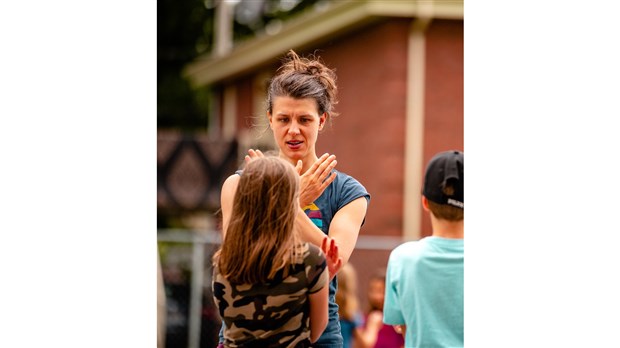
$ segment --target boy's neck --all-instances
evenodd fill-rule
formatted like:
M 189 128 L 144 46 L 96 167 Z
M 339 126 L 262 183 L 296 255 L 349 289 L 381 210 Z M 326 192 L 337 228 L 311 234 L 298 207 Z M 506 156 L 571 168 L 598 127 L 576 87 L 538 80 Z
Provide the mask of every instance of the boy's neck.
M 432 230 L 432 236 L 444 238 L 457 239 L 464 239 L 464 220 L 456 221 L 451 221 L 440 219 L 435 218 L 432 213 L 430 215 Z

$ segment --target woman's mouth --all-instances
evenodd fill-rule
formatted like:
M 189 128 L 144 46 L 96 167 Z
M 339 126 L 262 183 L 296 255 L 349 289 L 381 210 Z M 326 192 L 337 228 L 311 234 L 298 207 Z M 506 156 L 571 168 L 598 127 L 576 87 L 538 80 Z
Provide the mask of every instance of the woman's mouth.
M 300 148 L 302 143 L 303 143 L 302 141 L 298 141 L 294 140 L 296 141 L 287 141 L 286 143 L 290 150 L 296 150 Z

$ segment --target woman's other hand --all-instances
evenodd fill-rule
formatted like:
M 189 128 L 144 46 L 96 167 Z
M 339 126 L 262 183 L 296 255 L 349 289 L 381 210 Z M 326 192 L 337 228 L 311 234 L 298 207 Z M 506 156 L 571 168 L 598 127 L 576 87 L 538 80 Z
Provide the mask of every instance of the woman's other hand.
M 297 171 L 300 175 L 300 205 L 302 208 L 314 202 L 335 179 L 337 175 L 333 170 L 337 163 L 336 156 L 325 153 L 304 173 L 301 173 L 303 165 L 302 161 L 299 160 L 296 167 Z

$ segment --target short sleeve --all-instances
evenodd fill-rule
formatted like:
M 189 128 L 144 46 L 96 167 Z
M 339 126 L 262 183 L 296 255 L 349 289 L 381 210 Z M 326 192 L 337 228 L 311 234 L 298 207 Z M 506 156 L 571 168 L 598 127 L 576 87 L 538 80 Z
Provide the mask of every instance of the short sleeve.
M 400 272 L 398 267 L 399 263 L 397 253 L 397 248 L 391 252 L 388 262 L 386 274 L 386 281 L 383 314 L 383 323 L 391 325 L 400 325 L 405 324 L 405 322 L 399 301 L 399 295 L 398 291 L 399 277 Z
M 327 285 L 329 278 L 326 259 L 321 249 L 310 243 L 306 243 L 308 247 L 308 252 L 304 259 L 304 263 L 306 271 L 306 275 L 308 282 L 308 292 L 313 293 L 317 292 Z
M 337 195 L 338 199 L 337 206 L 337 210 L 339 210 L 344 206 L 356 199 L 361 197 L 365 197 L 368 203 L 370 200 L 370 195 L 362 184 L 360 183 L 354 178 L 343 173 L 339 173 L 342 175 L 342 181 L 339 186 Z

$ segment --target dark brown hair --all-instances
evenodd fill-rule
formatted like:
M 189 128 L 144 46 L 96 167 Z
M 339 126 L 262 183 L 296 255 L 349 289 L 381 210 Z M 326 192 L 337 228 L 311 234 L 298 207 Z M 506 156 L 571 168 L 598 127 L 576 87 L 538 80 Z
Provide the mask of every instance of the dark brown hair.
M 337 96 L 336 76 L 333 70 L 329 68 L 321 62 L 319 58 L 313 57 L 311 59 L 301 57 L 291 49 L 287 54 L 284 62 L 272 79 L 268 88 L 267 105 L 267 111 L 271 114 L 273 105 L 274 97 L 285 96 L 297 99 L 311 98 L 316 101 L 318 109 L 320 115 L 326 113 L 329 119 L 338 115 L 334 110 L 334 106 L 338 103 Z

